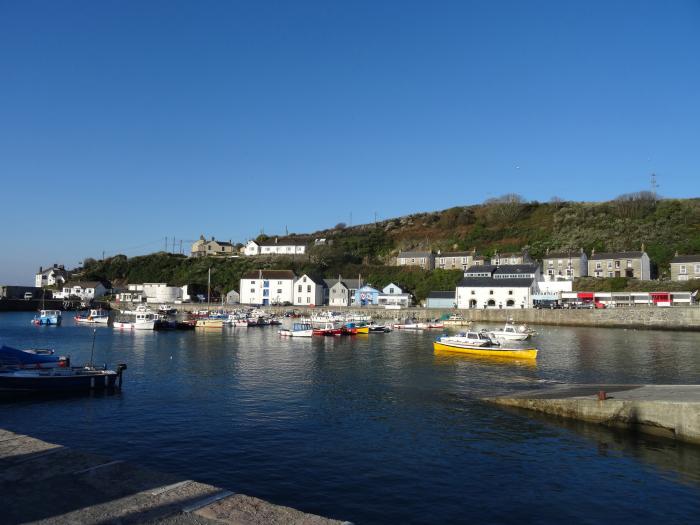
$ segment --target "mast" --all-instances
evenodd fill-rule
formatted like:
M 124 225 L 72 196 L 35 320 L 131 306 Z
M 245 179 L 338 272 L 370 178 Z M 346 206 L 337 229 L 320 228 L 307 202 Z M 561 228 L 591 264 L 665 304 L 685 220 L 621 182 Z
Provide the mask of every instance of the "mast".
M 208 310 L 210 310 L 211 305 L 210 296 L 211 276 L 211 266 L 208 271 L 208 291 L 207 296 L 208 306 Z

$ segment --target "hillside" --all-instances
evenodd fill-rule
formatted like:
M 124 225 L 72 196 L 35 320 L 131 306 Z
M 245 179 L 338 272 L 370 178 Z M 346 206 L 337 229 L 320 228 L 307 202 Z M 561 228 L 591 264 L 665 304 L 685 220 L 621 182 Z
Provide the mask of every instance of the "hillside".
M 208 267 L 212 266 L 212 284 L 219 292 L 238 288 L 239 277 L 248 270 L 259 268 L 291 268 L 298 274 L 306 273 L 327 277 L 362 275 L 363 280 L 379 287 L 392 281 L 404 285 L 421 300 L 432 289 L 451 289 L 458 282 L 462 272 L 437 270 L 433 272 L 389 266 L 398 252 L 405 249 L 460 250 L 474 249 L 484 255 L 527 248 L 533 257 L 540 258 L 546 251 L 582 247 L 587 251 L 638 250 L 643 244 L 659 277 L 664 278 L 668 273 L 668 263 L 675 253 L 700 253 L 700 199 L 655 199 L 649 193 L 624 195 L 613 201 L 601 203 L 561 202 L 527 202 L 515 195 L 509 195 L 478 205 L 458 207 L 436 212 L 422 213 L 351 227 L 340 224 L 334 228 L 293 237 L 311 244 L 307 254 L 299 257 L 213 259 L 209 258 L 190 259 L 180 255 L 160 253 L 130 258 L 120 255 L 102 261 L 86 260 L 83 275 L 88 278 L 105 279 L 118 286 L 131 282 L 166 282 L 179 285 L 189 283 L 206 284 Z M 326 238 L 325 245 L 313 246 L 313 239 Z M 620 283 L 609 285 L 603 281 L 599 285 L 620 288 Z

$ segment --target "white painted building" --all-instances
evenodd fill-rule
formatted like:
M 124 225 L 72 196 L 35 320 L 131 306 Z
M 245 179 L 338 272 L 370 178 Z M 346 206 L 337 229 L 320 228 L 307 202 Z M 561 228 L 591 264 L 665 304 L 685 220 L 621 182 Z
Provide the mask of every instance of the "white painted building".
M 305 274 L 295 282 L 294 289 L 294 304 L 301 306 L 318 306 L 324 304 L 324 291 L 325 283 L 321 280 L 316 280 Z
M 107 290 L 101 282 L 97 281 L 82 281 L 80 282 L 76 282 L 68 283 L 63 286 L 62 292 L 63 298 L 69 298 L 73 296 L 79 297 L 82 301 L 87 301 L 104 296 Z
M 41 287 L 57 285 L 62 285 L 66 282 L 67 274 L 63 265 L 54 264 L 52 267 L 44 269 L 45 268 L 40 267 L 38 272 L 35 276 L 35 286 L 39 288 Z
M 457 307 L 462 309 L 475 308 L 505 308 L 509 309 L 516 308 L 530 308 L 533 304 L 533 296 L 538 293 L 537 282 L 532 278 L 495 279 L 486 277 L 467 277 L 460 282 L 457 288 Z
M 306 254 L 306 245 L 294 239 L 288 238 L 284 238 L 274 237 L 259 242 L 251 240 L 245 244 L 243 252 L 246 256 L 267 255 L 286 255 L 290 256 Z
M 183 292 L 181 287 L 173 286 L 168 286 L 167 283 L 143 283 L 143 291 L 147 302 L 152 303 L 172 303 L 182 300 Z
M 284 304 L 286 303 L 293 304 L 294 298 L 294 284 L 297 279 L 292 270 L 254 270 L 243 275 L 240 281 L 240 304 L 265 305 Z

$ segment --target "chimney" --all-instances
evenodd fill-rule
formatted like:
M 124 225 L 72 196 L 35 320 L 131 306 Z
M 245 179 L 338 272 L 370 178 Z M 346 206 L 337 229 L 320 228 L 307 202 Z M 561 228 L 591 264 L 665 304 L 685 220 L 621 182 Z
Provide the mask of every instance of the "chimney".
M 39 271 L 39 273 L 42 273 L 43 271 L 43 267 L 40 266 Z
M 54 263 L 53 266 L 54 269 L 58 268 L 58 264 L 56 263 Z
M 644 252 L 645 252 L 645 243 L 642 243 L 641 246 L 641 251 Z
M 215 239 L 215 238 L 213 235 L 211 238 L 211 241 L 214 241 Z
M 591 251 L 591 256 L 595 255 L 595 249 L 594 247 Z
M 275 244 L 279 243 L 278 242 L 278 237 L 275 237 Z

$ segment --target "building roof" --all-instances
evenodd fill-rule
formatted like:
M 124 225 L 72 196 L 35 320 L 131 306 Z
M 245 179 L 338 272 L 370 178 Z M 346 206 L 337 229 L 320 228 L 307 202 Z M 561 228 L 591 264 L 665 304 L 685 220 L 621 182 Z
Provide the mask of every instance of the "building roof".
M 503 265 L 497 266 L 493 274 L 498 274 L 502 275 L 506 274 L 510 275 L 515 274 L 531 274 L 536 273 L 538 269 L 538 265 L 534 264 L 524 263 L 523 264 Z
M 285 238 L 273 237 L 256 243 L 262 246 L 301 246 L 306 244 L 298 239 L 292 238 Z
M 576 258 L 580 257 L 584 253 L 580 250 L 572 250 L 568 251 L 553 251 L 549 252 L 542 256 L 542 260 L 551 259 Z
M 590 260 L 622 259 L 623 258 L 639 258 L 645 253 L 641 251 L 621 251 L 619 252 L 604 252 L 596 253 L 591 255 Z
M 459 282 L 458 287 L 483 288 L 505 287 L 508 288 L 527 288 L 531 287 L 534 281 L 534 278 L 522 278 L 500 279 L 495 279 L 487 277 L 465 277 Z
M 66 283 L 62 286 L 67 287 L 74 287 L 78 286 L 84 289 L 87 288 L 96 288 L 99 284 L 106 288 L 105 284 L 99 281 L 75 281 L 73 282 Z
M 318 285 L 320 285 L 325 286 L 326 284 L 325 279 L 324 279 L 307 274 L 303 274 L 303 275 L 297 278 L 297 281 L 301 280 L 303 277 L 307 277 L 307 279 Z
M 678 263 L 693 263 L 697 262 L 700 263 L 700 255 L 677 255 L 671 260 L 671 264 Z
M 295 274 L 290 270 L 253 270 L 246 273 L 241 277 L 244 279 L 265 279 L 296 280 Z
M 464 271 L 465 275 L 469 273 L 492 273 L 499 267 L 495 265 L 485 264 L 480 265 L 472 265 Z
M 427 251 L 409 251 L 405 252 L 400 252 L 397 257 L 398 258 L 412 258 L 425 257 L 429 257 L 435 255 L 431 252 Z
M 459 251 L 455 252 L 448 252 L 437 254 L 436 257 L 461 257 L 474 256 L 474 252 L 470 251 Z
M 360 283 L 359 279 L 345 279 L 341 278 L 340 282 L 348 289 L 357 289 L 360 287 Z M 327 287 L 330 288 L 338 283 L 340 281 L 337 279 L 323 279 Z
M 427 296 L 428 299 L 455 299 L 456 291 L 452 290 L 453 291 L 430 291 Z

